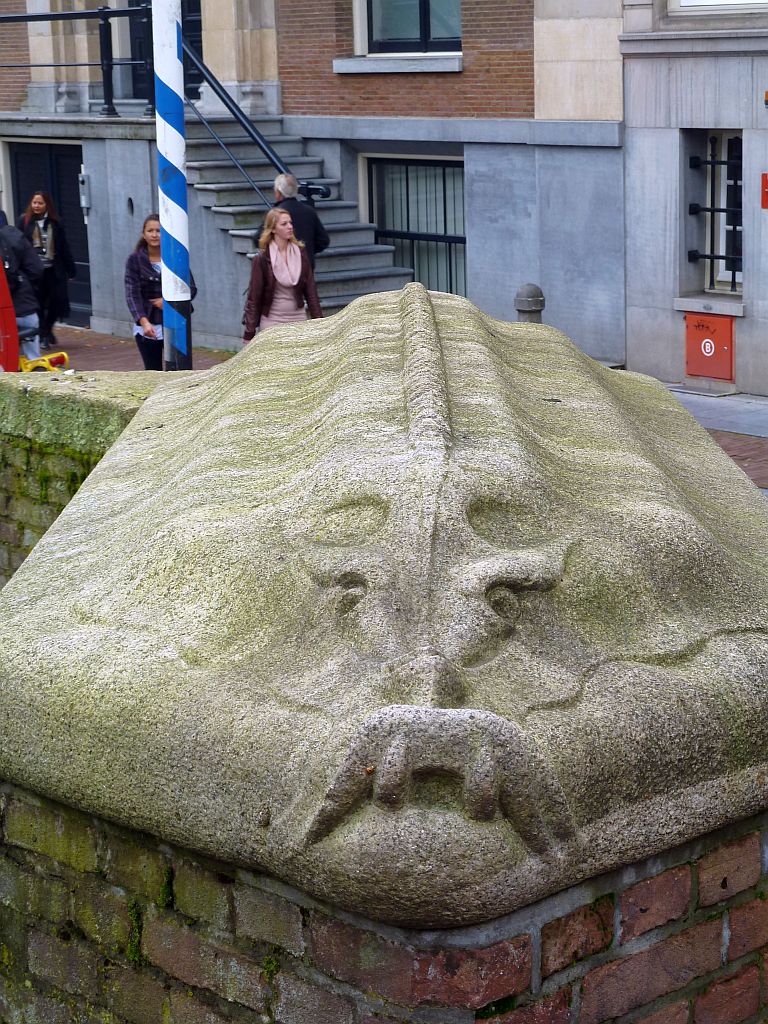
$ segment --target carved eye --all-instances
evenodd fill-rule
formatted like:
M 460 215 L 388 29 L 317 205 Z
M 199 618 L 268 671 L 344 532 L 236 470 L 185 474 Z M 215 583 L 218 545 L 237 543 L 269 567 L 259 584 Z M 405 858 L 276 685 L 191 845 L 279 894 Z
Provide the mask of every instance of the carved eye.
M 520 609 L 520 605 L 514 589 L 509 582 L 495 581 L 485 590 L 485 596 L 489 605 L 496 615 L 503 619 L 510 621 L 517 621 Z
M 346 573 L 338 578 L 335 583 L 337 593 L 336 604 L 337 613 L 344 615 L 352 611 L 363 599 L 367 593 L 367 583 L 362 576 L 356 573 Z

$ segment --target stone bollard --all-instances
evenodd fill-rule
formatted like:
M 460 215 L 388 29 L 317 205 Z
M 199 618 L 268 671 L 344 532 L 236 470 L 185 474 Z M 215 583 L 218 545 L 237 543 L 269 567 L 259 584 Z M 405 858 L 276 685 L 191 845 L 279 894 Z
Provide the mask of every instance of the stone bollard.
M 515 296 L 514 303 L 517 313 L 517 320 L 532 323 L 542 323 L 542 311 L 545 306 L 545 297 L 540 287 L 531 283 L 521 285 Z

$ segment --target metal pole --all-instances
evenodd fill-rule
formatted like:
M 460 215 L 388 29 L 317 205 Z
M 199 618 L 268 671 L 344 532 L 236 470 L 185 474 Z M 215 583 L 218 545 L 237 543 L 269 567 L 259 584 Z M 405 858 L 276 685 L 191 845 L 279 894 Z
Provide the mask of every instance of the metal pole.
M 139 20 L 139 25 L 142 35 L 143 52 L 146 60 L 147 102 L 143 115 L 149 117 L 155 117 L 156 113 L 155 105 L 153 47 L 151 9 L 147 8 Z
M 100 111 L 101 116 L 117 117 L 119 115 L 114 105 L 113 80 L 113 55 L 111 22 L 107 13 L 108 7 L 99 8 L 99 25 L 100 59 L 104 102 Z
M 180 0 L 154 0 L 152 9 L 159 203 L 161 238 L 164 349 L 164 370 L 192 369 L 191 325 L 191 302 L 189 260 L 183 74 Z

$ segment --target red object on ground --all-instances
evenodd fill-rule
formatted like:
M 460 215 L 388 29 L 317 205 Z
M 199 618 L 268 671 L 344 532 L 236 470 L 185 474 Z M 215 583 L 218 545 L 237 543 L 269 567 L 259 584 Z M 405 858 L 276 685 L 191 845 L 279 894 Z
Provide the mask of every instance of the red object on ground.
M 19 345 L 15 314 L 5 274 L 0 262 L 0 367 L 5 371 L 14 372 L 19 370 Z
M 688 313 L 685 315 L 686 329 L 686 375 L 697 376 L 734 382 L 734 318 L 730 316 Z

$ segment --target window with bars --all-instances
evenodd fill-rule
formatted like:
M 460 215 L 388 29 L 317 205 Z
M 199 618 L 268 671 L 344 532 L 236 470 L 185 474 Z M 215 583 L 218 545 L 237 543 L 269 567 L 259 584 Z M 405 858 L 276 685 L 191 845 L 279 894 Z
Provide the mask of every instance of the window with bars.
M 688 211 L 690 216 L 703 219 L 703 234 L 705 250 L 693 249 L 688 252 L 689 261 L 702 264 L 705 268 L 703 287 L 709 291 L 724 290 L 740 293 L 742 285 L 742 140 L 740 132 L 719 132 L 707 134 L 706 152 L 689 156 L 689 169 L 698 173 L 698 184 L 691 187 L 691 194 L 697 200 L 689 203 Z
M 368 51 L 372 53 L 405 52 L 456 51 L 461 49 L 461 0 L 367 0 L 368 28 Z
M 415 278 L 431 290 L 466 295 L 465 257 L 466 243 L 464 220 L 464 167 L 458 162 L 376 158 L 369 160 L 370 218 L 377 225 L 376 240 L 395 247 L 395 261 L 398 265 L 413 267 Z

